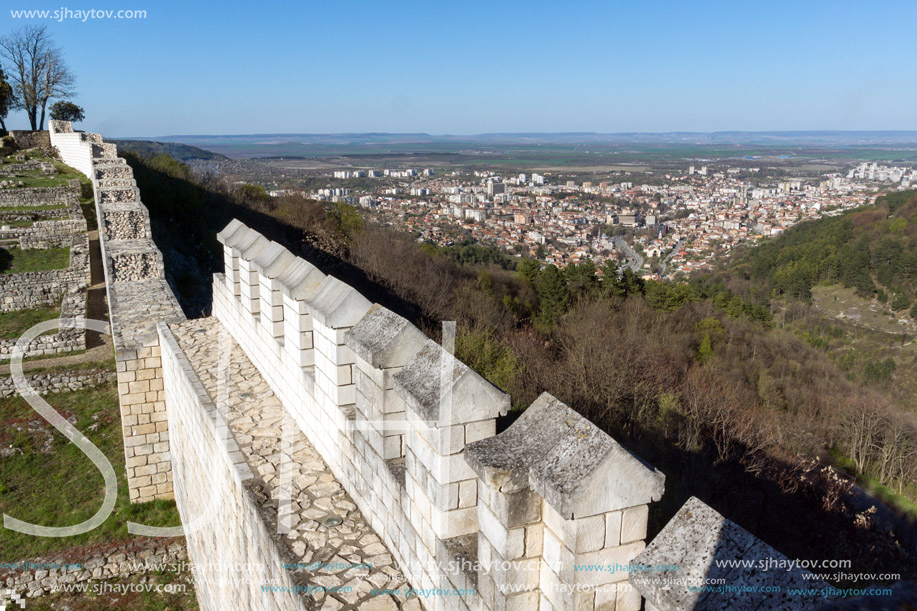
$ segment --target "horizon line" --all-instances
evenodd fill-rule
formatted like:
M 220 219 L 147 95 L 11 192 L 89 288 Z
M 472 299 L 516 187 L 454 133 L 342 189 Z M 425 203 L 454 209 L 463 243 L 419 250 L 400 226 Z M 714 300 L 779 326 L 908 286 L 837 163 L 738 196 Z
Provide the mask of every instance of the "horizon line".
M 566 136 L 587 135 L 591 136 L 674 135 L 764 134 L 780 135 L 829 134 L 917 134 L 917 129 L 816 129 L 814 130 L 733 130 L 687 131 L 670 130 L 664 131 L 622 131 L 610 132 L 588 131 L 531 131 L 459 133 L 438 133 L 403 131 L 305 132 L 217 133 L 183 133 L 152 136 L 128 136 L 116 137 L 122 139 L 141 139 L 223 137 L 303 136 L 365 136 L 369 135 L 398 136 L 456 137 L 461 138 L 488 136 Z

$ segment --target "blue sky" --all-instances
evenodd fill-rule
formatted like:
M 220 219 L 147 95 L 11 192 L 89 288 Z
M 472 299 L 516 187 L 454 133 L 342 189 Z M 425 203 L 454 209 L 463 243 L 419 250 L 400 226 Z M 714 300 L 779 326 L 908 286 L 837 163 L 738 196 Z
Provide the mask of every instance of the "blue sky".
M 46 23 L 79 80 L 77 100 L 89 117 L 80 127 L 114 137 L 189 134 L 388 132 L 471 133 L 537 131 L 711 131 L 732 130 L 917 129 L 916 2 L 668 2 L 410 1 L 178 2 L 170 0 L 57 0 L 7 0 L 3 9 L 146 9 L 145 20 L 26 20 L 1 13 L 3 34 L 28 23 Z M 25 126 L 24 114 L 15 114 L 7 123 L 13 128 Z

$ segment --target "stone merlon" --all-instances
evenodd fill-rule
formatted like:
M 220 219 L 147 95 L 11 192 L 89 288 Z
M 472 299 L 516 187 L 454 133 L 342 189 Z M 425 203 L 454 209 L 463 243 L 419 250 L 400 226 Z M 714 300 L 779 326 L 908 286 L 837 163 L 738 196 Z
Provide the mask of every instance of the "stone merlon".
M 282 288 L 283 292 L 298 303 L 300 308 L 300 313 L 306 313 L 306 306 L 305 301 L 313 296 L 326 277 L 320 270 L 305 260 L 297 258 L 277 279 Z
M 252 263 L 254 269 L 267 278 L 273 280 L 279 277 L 283 271 L 297 258 L 284 247 L 278 243 L 271 241 L 255 258 Z
M 256 231 L 236 220 L 232 220 L 225 229 L 217 234 L 217 238 L 221 243 L 230 248 L 236 256 L 240 256 L 246 260 L 250 261 L 260 253 L 270 242 L 269 240 Z
M 664 490 L 664 475 L 646 464 L 589 421 L 549 394 L 544 392 L 511 427 L 499 435 L 466 445 L 466 460 L 481 478 L 504 488 L 506 492 L 516 492 L 528 485 L 560 514 L 568 519 L 584 517 L 658 501 Z
M 422 348 L 394 378 L 394 388 L 405 401 L 406 405 L 427 421 L 435 421 L 443 425 L 485 420 L 507 413 L 510 406 L 510 397 L 495 387 L 433 341 L 427 340 Z M 452 361 L 452 382 L 449 395 L 450 400 L 448 407 L 441 402 L 442 373 L 444 365 L 447 361 Z M 440 412 L 444 406 L 451 411 L 451 418 Z
M 676 577 L 688 584 L 701 579 L 725 579 L 725 583 L 734 586 L 779 586 L 779 591 L 745 596 L 738 594 L 731 596 L 692 590 L 686 585 L 673 585 L 653 572 L 635 572 L 630 575 L 630 583 L 656 608 L 671 611 L 728 609 L 732 610 L 813 609 L 824 603 L 824 597 L 789 596 L 788 588 L 820 590 L 829 586 L 804 569 L 787 570 L 788 558 L 696 498 L 692 496 L 646 549 L 632 560 L 634 564 L 679 566 Z M 746 567 L 734 565 L 744 559 L 766 559 L 771 562 L 783 563 L 783 569 L 764 570 L 757 566 Z
M 427 338 L 410 322 L 376 303 L 354 328 L 349 331 L 345 337 L 345 342 L 358 356 L 377 369 L 386 369 L 402 367 L 426 344 Z
M 329 328 L 335 329 L 352 327 L 365 315 L 372 305 L 370 301 L 350 286 L 331 276 L 326 276 L 311 297 L 304 298 L 314 319 Z
M 228 241 L 236 232 L 243 228 L 248 229 L 246 225 L 237 219 L 232 219 L 225 228 L 216 234 L 217 240 L 222 244 L 229 246 Z

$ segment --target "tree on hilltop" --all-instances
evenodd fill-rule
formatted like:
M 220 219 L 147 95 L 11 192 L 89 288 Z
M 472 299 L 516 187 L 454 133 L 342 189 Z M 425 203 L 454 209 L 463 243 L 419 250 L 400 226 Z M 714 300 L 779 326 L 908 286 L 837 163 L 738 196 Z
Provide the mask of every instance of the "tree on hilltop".
M 13 107 L 25 110 L 33 130 L 43 129 L 48 101 L 53 98 L 62 98 L 73 94 L 75 78 L 64 62 L 61 51 L 53 42 L 47 32 L 46 26 L 27 26 L 0 39 L 0 56 L 6 60 L 11 71 L 10 78 L 13 94 Z
M 13 93 L 12 86 L 7 82 L 5 74 L 0 66 L 0 127 L 4 132 L 7 131 L 5 123 L 6 118 L 13 105 Z
M 84 109 L 72 102 L 61 100 L 53 104 L 50 109 L 50 118 L 54 120 L 73 122 L 78 122 L 85 119 Z

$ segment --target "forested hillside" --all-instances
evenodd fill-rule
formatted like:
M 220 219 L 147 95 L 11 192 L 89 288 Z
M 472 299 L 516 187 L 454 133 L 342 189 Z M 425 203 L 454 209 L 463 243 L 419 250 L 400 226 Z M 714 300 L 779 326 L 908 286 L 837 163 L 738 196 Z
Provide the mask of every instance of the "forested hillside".
M 193 146 L 185 144 L 170 142 L 161 142 L 149 140 L 134 140 L 116 139 L 111 141 L 118 145 L 119 150 L 126 151 L 145 157 L 151 157 L 164 154 L 180 161 L 197 160 L 208 160 L 227 159 L 223 155 Z
M 912 528 L 876 522 L 874 516 L 848 504 L 852 481 L 835 467 L 877 478 L 903 497 L 917 498 L 917 428 L 883 386 L 852 382 L 824 350 L 775 318 L 763 283 L 724 274 L 681 283 L 652 283 L 608 267 L 600 271 L 589 262 L 562 270 L 530 259 L 510 262 L 468 244 L 444 250 L 416 243 L 413 237 L 362 223 L 355 209 L 292 197 L 268 199 L 257 189 L 207 182 L 172 160 L 129 158 L 153 221 L 154 238 L 164 246 L 167 268 L 190 315 L 201 312 L 209 277 L 223 262 L 211 248 L 213 234 L 236 216 L 412 321 L 436 338 L 442 320 L 458 321 L 457 356 L 511 395 L 515 408 L 522 409 L 545 389 L 580 411 L 666 474 L 666 493 L 651 515 L 652 528 L 659 529 L 691 495 L 697 496 L 792 557 L 852 558 L 859 571 L 898 565 L 907 577 L 917 572 L 917 553 Z M 783 264 L 784 256 L 775 250 L 773 268 Z
M 887 302 L 896 311 L 908 310 L 917 319 L 917 309 L 914 304 L 917 293 L 917 191 L 902 191 L 878 198 L 876 205 L 834 217 L 799 224 L 777 238 L 756 246 L 737 262 L 732 272 L 742 274 L 752 281 L 766 283 L 775 295 L 806 300 L 811 299 L 811 288 L 820 282 L 838 283 L 855 288 L 858 295 L 864 298 L 878 297 L 881 302 Z

